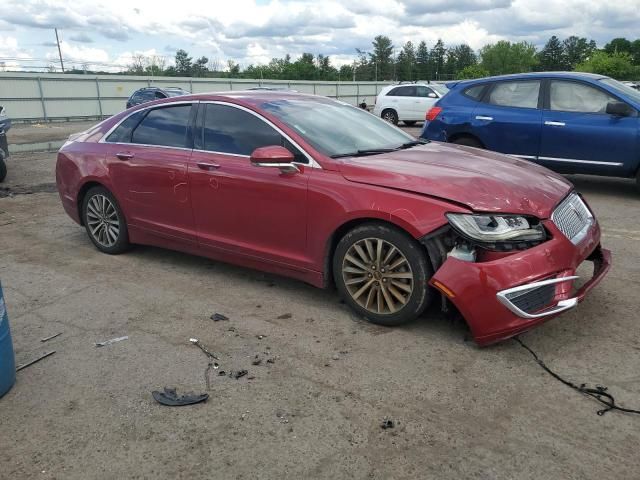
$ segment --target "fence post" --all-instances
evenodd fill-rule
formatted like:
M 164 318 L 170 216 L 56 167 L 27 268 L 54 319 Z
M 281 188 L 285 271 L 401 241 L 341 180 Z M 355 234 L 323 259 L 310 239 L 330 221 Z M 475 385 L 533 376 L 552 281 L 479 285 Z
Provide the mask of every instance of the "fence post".
M 359 83 L 356 83 L 356 105 L 359 106 L 361 102 L 360 100 Z
M 339 84 L 340 83 L 336 82 L 336 100 L 340 100 L 339 89 Z
M 101 95 L 98 77 L 95 77 L 96 88 L 97 92 L 98 105 L 99 109 L 99 114 L 102 119 L 103 116 L 103 111 L 101 101 Z
M 193 93 L 193 80 L 191 77 L 189 81 L 190 85 L 190 93 Z
M 48 121 L 48 117 L 47 113 L 45 100 L 44 98 L 42 85 L 40 77 L 37 77 L 37 81 L 40 95 L 41 104 L 43 112 L 45 122 Z

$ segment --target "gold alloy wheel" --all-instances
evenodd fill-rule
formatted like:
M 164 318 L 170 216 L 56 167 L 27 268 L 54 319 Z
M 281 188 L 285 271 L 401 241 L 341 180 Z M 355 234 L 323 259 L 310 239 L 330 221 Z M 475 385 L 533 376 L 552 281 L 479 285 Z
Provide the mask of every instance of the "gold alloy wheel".
M 405 256 L 391 242 L 378 238 L 367 238 L 355 242 L 348 250 L 343 260 L 342 267 L 342 276 L 346 287 L 353 300 L 368 311 L 377 314 L 391 314 L 396 313 L 406 305 L 413 291 L 414 280 L 412 270 Z

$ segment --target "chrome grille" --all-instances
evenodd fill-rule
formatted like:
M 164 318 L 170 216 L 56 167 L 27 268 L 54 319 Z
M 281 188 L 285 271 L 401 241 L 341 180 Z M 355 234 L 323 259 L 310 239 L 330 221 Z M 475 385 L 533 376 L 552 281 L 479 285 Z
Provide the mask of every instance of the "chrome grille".
M 559 204 L 552 214 L 551 219 L 562 233 L 574 244 L 578 244 L 585 236 L 589 228 L 594 222 L 594 218 L 589 210 L 578 194 L 572 192 L 568 197 Z

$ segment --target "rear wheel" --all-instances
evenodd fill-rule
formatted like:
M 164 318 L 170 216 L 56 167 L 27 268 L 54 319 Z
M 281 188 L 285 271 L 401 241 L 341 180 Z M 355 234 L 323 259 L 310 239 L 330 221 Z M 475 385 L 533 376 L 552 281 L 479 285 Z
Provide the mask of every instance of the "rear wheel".
M 337 245 L 333 260 L 334 279 L 339 293 L 349 306 L 373 323 L 389 326 L 399 325 L 413 320 L 421 314 L 430 302 L 430 291 L 427 283 L 431 275 L 426 256 L 418 243 L 404 232 L 384 224 L 370 223 L 355 228 L 346 234 Z
M 416 121 L 405 121 L 407 120 L 403 121 L 403 123 L 407 126 L 411 127 L 415 125 L 416 123 Z
M 398 115 L 396 111 L 392 109 L 387 109 L 382 111 L 381 118 L 388 122 L 393 124 L 396 125 L 398 124 Z
M 468 146 L 476 148 L 483 148 L 481 143 L 476 139 L 470 136 L 462 136 L 457 138 L 450 143 L 452 143 L 460 145 Z
M 82 205 L 83 222 L 90 239 L 99 250 L 108 254 L 117 254 L 122 253 L 130 247 L 126 222 L 123 214 L 114 196 L 105 187 L 97 186 L 91 188 L 84 197 Z

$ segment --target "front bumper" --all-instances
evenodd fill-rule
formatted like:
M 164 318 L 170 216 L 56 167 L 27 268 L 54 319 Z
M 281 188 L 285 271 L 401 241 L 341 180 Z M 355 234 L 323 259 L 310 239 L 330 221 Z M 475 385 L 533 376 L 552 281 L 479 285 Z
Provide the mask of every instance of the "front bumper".
M 611 263 L 611 253 L 600 246 L 600 230 L 597 222 L 592 226 L 582 241 L 577 245 L 572 244 L 558 229 L 552 221 L 545 221 L 545 226 L 551 234 L 551 239 L 535 247 L 494 260 L 482 262 L 468 262 L 449 257 L 431 279 L 430 284 L 444 293 L 465 318 L 477 343 L 482 346 L 512 337 L 530 329 L 564 311 L 571 309 L 584 299 L 588 292 L 599 283 L 609 270 Z M 574 287 L 576 269 L 585 260 L 594 262 L 594 275 L 576 291 Z M 522 301 L 521 293 L 547 291 L 540 304 L 540 295 Z

